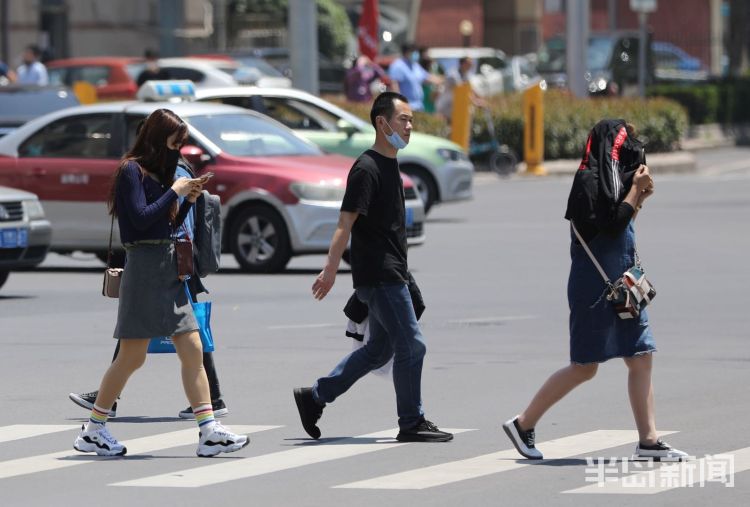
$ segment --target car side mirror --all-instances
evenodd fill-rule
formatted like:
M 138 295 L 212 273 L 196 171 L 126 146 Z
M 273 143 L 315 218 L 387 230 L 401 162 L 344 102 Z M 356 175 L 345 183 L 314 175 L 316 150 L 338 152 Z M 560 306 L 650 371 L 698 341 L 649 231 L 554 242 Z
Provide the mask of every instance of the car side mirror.
M 201 168 L 212 158 L 199 147 L 194 145 L 185 145 L 180 150 L 181 157 L 187 161 L 193 168 Z
M 339 119 L 336 125 L 338 130 L 347 134 L 347 138 L 351 138 L 357 131 L 357 128 L 352 124 L 345 120 Z

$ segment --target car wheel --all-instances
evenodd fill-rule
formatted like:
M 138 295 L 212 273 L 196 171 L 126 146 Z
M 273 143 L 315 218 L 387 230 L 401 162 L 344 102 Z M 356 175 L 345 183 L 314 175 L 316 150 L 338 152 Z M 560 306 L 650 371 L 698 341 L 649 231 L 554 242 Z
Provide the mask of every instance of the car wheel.
M 0 288 L 4 285 L 7 280 L 9 276 L 9 271 L 0 270 Z
M 432 176 L 424 168 L 409 166 L 404 166 L 401 170 L 405 173 L 412 179 L 423 203 L 425 214 L 427 214 L 437 199 L 437 186 Z
M 285 223 L 279 214 L 269 207 L 262 205 L 251 205 L 240 211 L 232 221 L 229 238 L 231 251 L 243 271 L 255 273 L 269 273 L 283 270 L 291 257 L 291 247 Z

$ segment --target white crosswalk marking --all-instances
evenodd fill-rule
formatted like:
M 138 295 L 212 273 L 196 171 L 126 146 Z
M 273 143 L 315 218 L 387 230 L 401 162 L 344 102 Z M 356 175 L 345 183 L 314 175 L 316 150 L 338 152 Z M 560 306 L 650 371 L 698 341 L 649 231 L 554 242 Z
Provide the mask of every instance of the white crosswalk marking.
M 711 459 L 703 458 L 693 461 L 678 463 L 664 463 L 657 468 L 619 477 L 609 477 L 593 484 L 570 490 L 562 493 L 583 494 L 642 494 L 651 495 L 682 487 L 689 487 L 702 486 L 713 482 L 720 483 L 727 473 L 736 474 L 750 469 L 750 446 L 738 450 L 722 453 Z M 723 459 L 723 455 L 734 455 L 733 471 L 724 466 L 727 462 Z M 719 467 L 713 468 L 709 466 L 713 462 L 719 464 Z M 616 466 L 614 471 L 620 471 Z M 733 480 L 730 476 L 727 480 Z
M 48 434 L 65 431 L 72 431 L 80 427 L 79 425 L 12 425 L 0 427 L 0 443 Z
M 384 431 L 328 442 L 306 444 L 290 450 L 242 459 L 223 462 L 218 464 L 188 469 L 175 472 L 111 484 L 115 486 L 162 487 L 174 487 L 193 488 L 218 484 L 234 480 L 243 479 L 280 471 L 353 456 L 391 449 L 409 444 L 396 442 L 392 437 L 399 431 L 396 429 Z M 463 429 L 444 429 L 455 434 L 473 430 Z
M 403 472 L 336 486 L 336 488 L 365 489 L 400 489 L 419 490 L 503 472 L 541 463 L 550 459 L 560 459 L 589 453 L 630 443 L 635 444 L 638 438 L 637 432 L 630 430 L 598 430 L 539 443 L 538 448 L 544 453 L 545 461 L 524 460 L 514 448 L 467 459 Z M 659 434 L 666 435 L 676 432 L 666 431 Z M 497 438 L 505 438 L 500 431 Z
M 0 479 L 65 468 L 94 462 L 101 459 L 113 459 L 111 458 L 99 458 L 92 454 L 81 454 L 71 450 L 75 434 L 71 433 L 70 440 L 70 449 L 63 451 L 0 462 Z M 198 431 L 196 427 L 187 429 L 124 441 L 129 455 L 149 453 L 169 448 L 191 445 L 197 445 Z M 244 425 L 233 425 L 230 429 L 236 433 L 246 434 L 259 432 L 277 428 L 281 426 Z

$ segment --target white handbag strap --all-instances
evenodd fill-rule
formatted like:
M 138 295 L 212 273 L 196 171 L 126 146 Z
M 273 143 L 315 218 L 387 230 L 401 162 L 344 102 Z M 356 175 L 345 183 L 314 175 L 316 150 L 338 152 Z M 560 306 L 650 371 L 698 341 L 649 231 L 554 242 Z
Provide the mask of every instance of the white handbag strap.
M 604 280 L 608 287 L 612 288 L 613 286 L 610 280 L 606 274 L 602 267 L 593 254 L 575 226 L 574 222 L 571 220 L 570 222 L 572 229 L 580 243 L 590 258 Z

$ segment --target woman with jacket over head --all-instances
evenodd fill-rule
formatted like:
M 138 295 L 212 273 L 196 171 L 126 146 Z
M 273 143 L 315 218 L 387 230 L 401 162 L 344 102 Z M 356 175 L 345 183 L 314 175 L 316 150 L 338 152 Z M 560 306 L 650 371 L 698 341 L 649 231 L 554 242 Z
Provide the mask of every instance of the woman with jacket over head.
M 504 430 L 520 454 L 529 459 L 542 459 L 543 455 L 535 446 L 535 427 L 545 412 L 577 386 L 594 377 L 599 364 L 613 358 L 622 357 L 628 369 L 628 393 L 639 436 L 635 458 L 686 459 L 687 454 L 670 446 L 657 436 L 654 413 L 654 398 L 651 375 L 655 346 L 645 309 L 635 318 L 621 319 L 606 296 L 608 288 L 596 267 L 575 234 L 576 229 L 611 280 L 616 280 L 636 263 L 634 227 L 632 222 L 647 198 L 654 194 L 654 184 L 643 155 L 643 149 L 633 126 L 622 120 L 602 120 L 590 131 L 585 152 L 570 193 L 566 217 L 571 223 L 571 268 L 568 283 L 568 296 L 570 311 L 570 364 L 551 375 L 539 390 L 523 412 L 503 424 Z
M 203 366 L 202 347 L 197 324 L 182 281 L 178 276 L 176 256 L 172 235 L 182 225 L 186 215 L 200 193 L 205 180 L 200 178 L 174 178 L 181 147 L 188 135 L 187 125 L 169 109 L 159 109 L 150 114 L 137 136 L 134 146 L 126 155 L 115 173 L 108 201 L 110 213 L 118 219 L 121 241 L 126 250 L 126 268 L 121 282 L 117 322 L 113 338 L 120 339 L 120 352 L 103 377 L 88 423 L 83 428 L 73 444 L 76 450 L 109 456 L 126 454 L 126 448 L 109 433 L 105 424 L 112 405 L 123 390 L 131 374 L 145 362 L 150 337 L 171 335 L 180 361 L 183 386 L 199 427 L 198 457 L 213 456 L 221 452 L 235 452 L 250 443 L 247 436 L 234 434 L 214 419 L 206 373 Z M 177 205 L 179 196 L 187 196 L 181 206 Z

